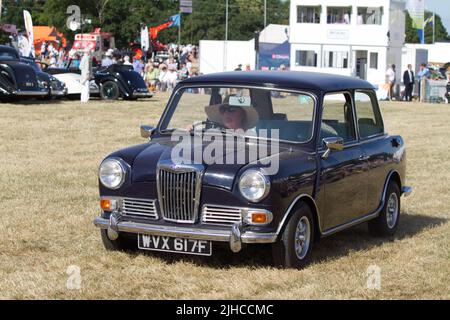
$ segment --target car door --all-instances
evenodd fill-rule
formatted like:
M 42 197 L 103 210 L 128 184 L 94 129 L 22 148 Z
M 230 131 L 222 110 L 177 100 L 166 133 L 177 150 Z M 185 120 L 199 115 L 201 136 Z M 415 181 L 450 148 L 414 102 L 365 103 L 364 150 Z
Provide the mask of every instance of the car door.
M 367 180 L 368 196 L 366 214 L 370 214 L 377 210 L 381 202 L 381 197 L 388 171 L 387 167 L 389 154 L 387 151 L 395 147 L 395 141 L 389 140 L 385 132 L 383 120 L 379 106 L 374 92 L 368 91 L 355 91 L 355 105 L 356 117 L 358 125 L 358 132 L 362 150 L 368 160 L 369 170 L 369 179 Z
M 321 209 L 321 218 L 322 230 L 325 231 L 344 224 L 359 217 L 364 214 L 367 201 L 367 191 L 368 163 L 364 155 L 361 147 L 358 141 L 354 116 L 352 97 L 350 93 L 333 93 L 325 96 L 323 106 L 323 110 L 321 126 L 321 142 L 324 138 L 337 137 L 341 137 L 344 141 L 344 149 L 341 151 L 334 151 L 326 158 L 322 157 L 325 150 L 325 145 L 319 150 L 320 162 L 320 175 Z

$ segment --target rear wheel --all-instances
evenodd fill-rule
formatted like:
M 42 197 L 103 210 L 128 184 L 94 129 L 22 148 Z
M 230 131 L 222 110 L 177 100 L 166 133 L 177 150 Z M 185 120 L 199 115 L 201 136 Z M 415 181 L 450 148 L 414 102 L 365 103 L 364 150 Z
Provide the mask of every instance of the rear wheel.
M 314 222 L 311 210 L 305 203 L 304 205 L 292 215 L 283 233 L 281 240 L 273 245 L 272 251 L 275 264 L 286 268 L 303 268 L 308 264 L 314 237 Z
M 101 85 L 100 92 L 101 98 L 104 100 L 117 100 L 120 96 L 120 91 L 119 87 L 116 82 L 111 81 L 107 81 Z
M 379 217 L 375 219 L 370 221 L 368 225 L 369 231 L 372 235 L 377 236 L 392 236 L 396 233 L 398 226 L 400 215 L 401 204 L 400 197 L 401 197 L 399 185 L 393 181 L 391 181 L 388 186 L 386 196 L 386 201 L 384 206 L 381 212 Z

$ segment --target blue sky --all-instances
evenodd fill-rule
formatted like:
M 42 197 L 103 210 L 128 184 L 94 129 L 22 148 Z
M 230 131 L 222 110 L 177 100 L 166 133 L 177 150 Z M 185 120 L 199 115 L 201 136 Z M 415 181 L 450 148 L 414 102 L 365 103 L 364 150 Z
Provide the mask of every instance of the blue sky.
M 443 23 L 446 27 L 448 32 L 450 33 L 450 0 L 426 0 L 426 9 L 432 11 L 441 16 Z

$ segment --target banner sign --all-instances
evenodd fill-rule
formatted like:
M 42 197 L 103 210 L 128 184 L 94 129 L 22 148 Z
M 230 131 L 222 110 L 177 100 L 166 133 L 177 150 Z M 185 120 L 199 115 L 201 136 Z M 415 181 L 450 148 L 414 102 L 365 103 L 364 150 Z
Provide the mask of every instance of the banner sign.
M 413 28 L 421 30 L 423 29 L 424 20 L 425 8 L 425 0 L 407 0 L 407 9 L 412 19 L 413 23 Z
M 24 16 L 25 28 L 27 35 L 29 46 L 30 52 L 33 57 L 35 57 L 34 39 L 33 26 L 32 18 L 30 13 L 26 10 L 23 11 Z
M 145 26 L 141 28 L 141 47 L 143 51 L 148 51 L 150 47 L 149 31 L 147 26 Z

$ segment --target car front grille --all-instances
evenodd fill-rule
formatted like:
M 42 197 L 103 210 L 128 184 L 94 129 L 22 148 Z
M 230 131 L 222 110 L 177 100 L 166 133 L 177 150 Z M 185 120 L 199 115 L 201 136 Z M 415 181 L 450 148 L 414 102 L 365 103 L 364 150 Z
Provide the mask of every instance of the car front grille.
M 179 171 L 165 168 L 160 168 L 158 171 L 158 189 L 159 201 L 162 215 L 165 220 L 180 223 L 195 223 L 198 215 L 198 210 L 200 198 L 201 183 L 200 178 L 200 172 L 194 169 L 184 168 Z
M 242 223 L 242 214 L 240 208 L 234 208 L 212 205 L 204 205 L 202 212 L 202 223 L 207 224 L 220 225 L 227 226 L 231 226 L 237 223 Z
M 156 207 L 156 200 L 148 200 L 138 199 L 126 198 L 122 200 L 122 213 L 126 216 L 130 216 L 148 218 L 154 220 L 158 220 L 158 215 Z

